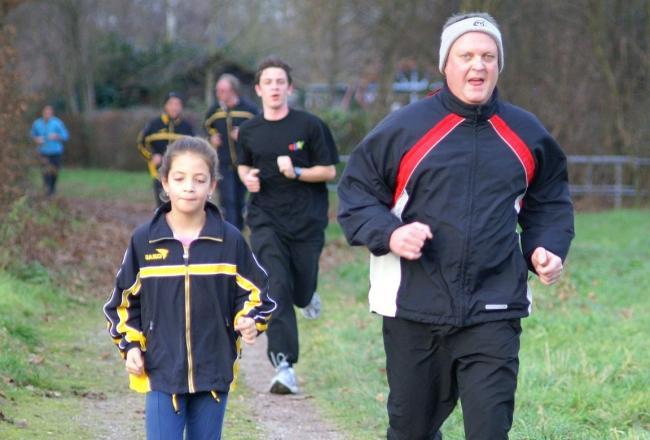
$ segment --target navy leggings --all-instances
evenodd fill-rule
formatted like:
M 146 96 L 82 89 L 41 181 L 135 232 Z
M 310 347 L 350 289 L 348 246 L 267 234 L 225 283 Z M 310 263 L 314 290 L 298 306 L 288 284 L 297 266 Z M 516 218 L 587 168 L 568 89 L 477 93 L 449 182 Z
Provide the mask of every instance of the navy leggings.
M 192 394 L 180 394 L 176 395 L 177 408 L 174 408 L 173 396 L 163 392 L 151 391 L 146 394 L 145 413 L 146 432 L 148 440 L 183 440 L 183 434 L 186 430 L 186 440 L 220 440 L 228 396 L 226 393 L 218 394 L 218 402 L 209 391 Z

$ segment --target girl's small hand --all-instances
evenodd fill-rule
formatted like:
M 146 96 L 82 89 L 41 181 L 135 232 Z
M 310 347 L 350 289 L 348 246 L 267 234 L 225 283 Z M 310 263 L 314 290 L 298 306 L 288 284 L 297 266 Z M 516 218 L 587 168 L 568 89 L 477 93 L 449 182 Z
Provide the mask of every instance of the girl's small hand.
M 136 347 L 132 347 L 127 353 L 126 358 L 126 370 L 131 374 L 138 375 L 142 375 L 144 372 L 144 360 L 140 348 Z
M 242 316 L 237 319 L 235 324 L 234 329 L 240 333 L 244 342 L 250 345 L 254 344 L 257 334 L 257 330 L 255 326 L 255 321 L 251 318 Z

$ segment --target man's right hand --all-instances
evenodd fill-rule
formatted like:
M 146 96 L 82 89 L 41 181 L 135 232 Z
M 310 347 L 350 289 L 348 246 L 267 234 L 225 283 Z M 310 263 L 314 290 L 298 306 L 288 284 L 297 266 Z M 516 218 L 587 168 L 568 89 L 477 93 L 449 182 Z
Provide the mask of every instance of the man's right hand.
M 144 372 L 144 360 L 141 351 L 139 347 L 133 347 L 127 352 L 126 359 L 126 370 L 131 374 L 138 375 L 142 375 Z
M 421 251 L 427 239 L 432 239 L 433 235 L 428 225 L 418 222 L 414 222 L 402 226 L 396 229 L 391 235 L 389 242 L 390 250 L 395 254 L 403 258 L 410 260 L 414 260 L 419 259 L 422 255 Z
M 255 193 L 260 191 L 260 180 L 258 176 L 260 169 L 255 168 L 251 168 L 245 177 L 244 182 L 243 182 L 247 189 L 251 193 Z
M 155 166 L 158 167 L 161 165 L 162 161 L 162 155 L 160 154 L 153 154 L 152 157 L 152 161 Z
M 215 133 L 210 136 L 210 144 L 216 148 L 220 147 L 222 143 L 221 137 L 219 133 Z

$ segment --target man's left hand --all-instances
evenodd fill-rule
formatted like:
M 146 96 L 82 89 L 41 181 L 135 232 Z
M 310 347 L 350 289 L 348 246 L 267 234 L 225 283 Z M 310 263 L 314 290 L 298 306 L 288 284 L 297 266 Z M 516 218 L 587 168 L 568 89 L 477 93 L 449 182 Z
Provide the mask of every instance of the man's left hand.
M 531 262 L 533 267 L 538 275 L 541 282 L 546 285 L 551 285 L 558 281 L 561 275 L 562 275 L 563 267 L 562 259 L 556 255 L 542 247 L 536 248 L 531 257 Z
M 295 179 L 296 177 L 294 166 L 290 157 L 286 155 L 282 155 L 277 157 L 277 163 L 279 171 L 286 177 L 289 179 Z

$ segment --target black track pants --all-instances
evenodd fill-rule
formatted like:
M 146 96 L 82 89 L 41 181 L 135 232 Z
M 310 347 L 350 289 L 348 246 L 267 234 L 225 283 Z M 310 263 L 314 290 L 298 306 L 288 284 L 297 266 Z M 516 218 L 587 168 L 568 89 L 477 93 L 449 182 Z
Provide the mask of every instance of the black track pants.
M 518 356 L 521 329 L 519 319 L 490 322 L 462 328 L 445 325 L 424 324 L 397 318 L 383 317 L 383 332 L 390 392 L 387 405 L 389 418 L 388 439 L 403 440 L 433 439 L 435 434 L 454 408 L 459 397 L 462 405 L 466 438 L 472 440 L 484 439 L 489 440 L 507 439 L 512 422 L 519 361 Z
M 267 353 L 272 363 L 278 354 L 282 354 L 292 364 L 298 362 L 299 352 L 299 347 L 297 321 L 293 306 L 304 307 L 309 304 L 317 287 L 317 283 L 319 258 L 324 244 L 324 234 L 322 233 L 310 241 L 293 241 L 279 235 L 270 226 L 252 229 L 250 238 L 252 250 L 269 275 L 269 294 L 277 303 L 277 308 L 273 313 L 267 332 L 268 342 L 268 348 Z

